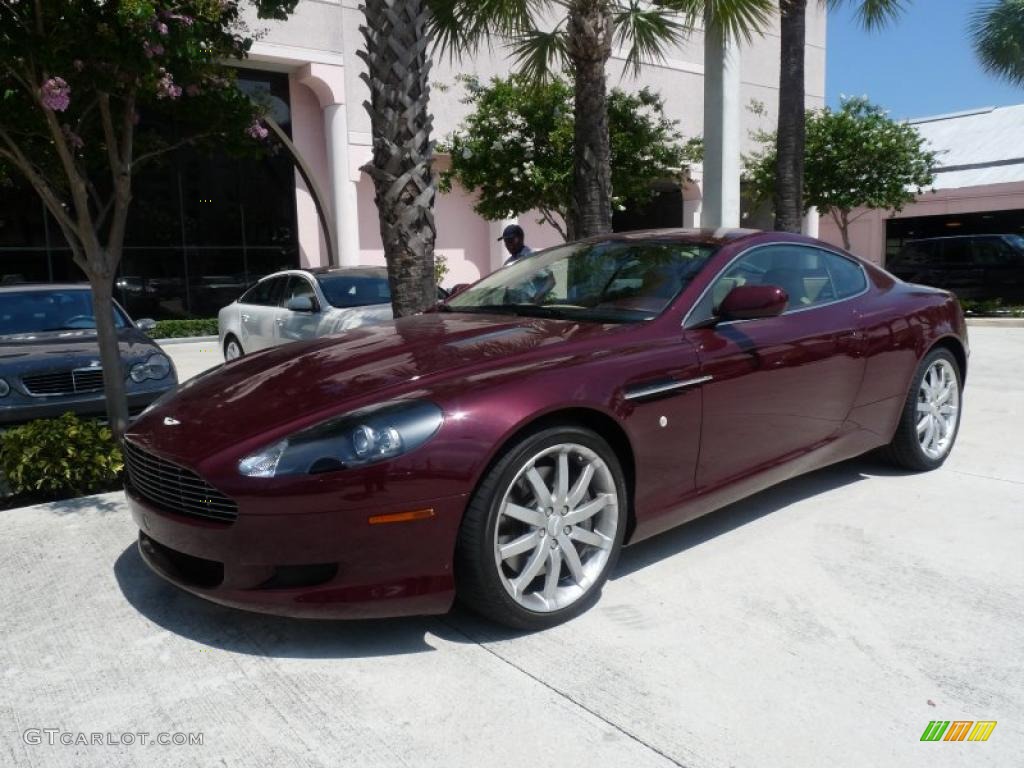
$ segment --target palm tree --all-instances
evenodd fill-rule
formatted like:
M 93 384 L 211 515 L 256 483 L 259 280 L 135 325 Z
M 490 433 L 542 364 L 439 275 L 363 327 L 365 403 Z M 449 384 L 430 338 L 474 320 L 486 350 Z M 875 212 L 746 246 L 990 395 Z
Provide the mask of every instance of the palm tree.
M 433 210 L 435 187 L 432 175 L 432 116 L 429 111 L 430 33 L 429 25 L 430 13 L 428 0 L 365 0 L 365 25 L 360 28 L 367 46 L 359 54 L 366 64 L 366 72 L 361 75 L 369 88 L 370 96 L 366 106 L 371 118 L 373 142 L 373 162 L 362 168 L 373 180 L 395 316 L 401 317 L 421 311 L 437 302 L 434 263 L 435 226 Z
M 654 4 L 643 0 L 431 0 L 438 48 L 453 55 L 474 52 L 481 43 L 503 38 L 509 42 L 517 67 L 524 73 L 542 80 L 558 67 L 569 71 L 573 77 L 575 110 L 574 179 L 567 233 L 570 240 L 611 232 L 612 211 L 611 200 L 610 144 L 608 131 L 606 69 L 614 49 L 625 49 L 627 69 L 635 74 L 647 62 L 661 60 L 669 47 L 680 42 L 701 18 L 715 22 L 729 35 L 747 38 L 764 27 L 774 7 L 774 0 L 662 0 Z
M 806 14 L 808 0 L 779 0 L 781 42 L 779 104 L 774 201 L 776 230 L 799 233 L 802 229 L 803 209 L 803 171 L 806 136 L 805 74 Z M 857 15 L 862 25 L 869 30 L 877 29 L 900 14 L 905 0 L 853 0 L 857 5 Z M 847 0 L 827 0 L 829 7 L 837 7 Z
M 970 30 L 976 52 L 986 70 L 1016 85 L 1024 85 L 1024 0 L 997 0 L 999 1 L 978 9 L 971 15 Z

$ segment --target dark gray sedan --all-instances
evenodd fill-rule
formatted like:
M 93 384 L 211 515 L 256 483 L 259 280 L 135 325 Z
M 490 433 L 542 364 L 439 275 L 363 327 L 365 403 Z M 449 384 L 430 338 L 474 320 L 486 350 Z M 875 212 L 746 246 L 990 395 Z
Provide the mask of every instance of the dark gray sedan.
M 90 288 L 80 283 L 0 286 L 0 425 L 16 424 L 38 418 L 56 417 L 68 411 L 87 416 L 104 416 L 106 411 L 101 367 Z M 152 321 L 133 322 L 120 306 L 115 306 L 115 317 L 130 414 L 137 414 L 163 393 L 177 385 L 177 377 L 172 362 L 143 331 Z

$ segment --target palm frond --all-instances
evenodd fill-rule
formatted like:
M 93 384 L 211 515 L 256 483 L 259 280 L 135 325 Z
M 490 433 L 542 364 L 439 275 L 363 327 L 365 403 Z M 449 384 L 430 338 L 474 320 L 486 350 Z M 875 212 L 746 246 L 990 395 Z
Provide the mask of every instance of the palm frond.
M 878 30 L 897 18 L 904 11 L 905 0 L 858 0 L 856 15 L 862 26 L 867 30 L 871 31 Z
M 627 49 L 626 70 L 637 76 L 645 61 L 664 61 L 666 47 L 680 43 L 688 30 L 686 25 L 678 18 L 678 14 L 662 7 L 653 7 L 645 0 L 629 0 L 629 2 L 619 4 L 614 13 L 614 42 L 617 47 Z
M 540 82 L 546 80 L 560 67 L 568 67 L 568 61 L 564 23 L 560 22 L 554 29 L 547 31 L 536 29 L 529 29 L 517 35 L 509 45 L 517 70 L 529 79 Z
M 658 4 L 662 9 L 674 11 L 682 16 L 684 27 L 692 28 L 701 23 L 717 24 L 724 32 L 727 38 L 749 42 L 768 27 L 777 8 L 776 0 L 661 0 Z
M 968 28 L 977 55 L 985 70 L 1016 85 L 1024 85 L 1024 0 L 1001 0 L 980 8 L 972 13 Z
M 529 31 L 537 28 L 540 15 L 557 3 L 557 0 L 428 0 L 432 15 L 430 25 L 435 50 L 454 58 L 462 54 L 472 55 L 483 45 L 490 45 L 495 38 L 516 38 Z

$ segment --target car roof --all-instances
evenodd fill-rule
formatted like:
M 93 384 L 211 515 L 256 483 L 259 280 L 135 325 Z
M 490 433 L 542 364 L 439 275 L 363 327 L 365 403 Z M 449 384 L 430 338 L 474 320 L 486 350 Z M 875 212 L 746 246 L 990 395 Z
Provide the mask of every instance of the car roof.
M 384 277 L 387 273 L 386 266 L 360 265 L 361 266 L 339 267 L 335 266 L 327 267 L 316 267 L 282 270 L 262 277 L 258 282 L 262 282 L 269 279 L 290 275 L 300 275 L 313 276 L 318 278 L 339 275 L 346 275 L 356 277 Z
M 720 245 L 744 239 L 762 233 L 762 230 L 739 228 L 722 228 L 718 229 L 700 228 L 673 228 L 669 229 L 653 229 L 614 233 L 610 233 L 593 237 L 580 241 L 584 243 L 649 241 L 688 242 L 703 244 Z
M 905 241 L 904 246 L 922 243 L 949 241 L 976 240 L 983 239 L 999 239 L 1015 235 L 1015 233 L 993 233 L 989 234 L 965 235 L 940 236 L 925 238 L 921 238 Z
M 38 292 L 76 290 L 90 290 L 90 285 L 84 282 L 74 283 L 12 283 L 0 285 L 0 293 L 27 292 Z

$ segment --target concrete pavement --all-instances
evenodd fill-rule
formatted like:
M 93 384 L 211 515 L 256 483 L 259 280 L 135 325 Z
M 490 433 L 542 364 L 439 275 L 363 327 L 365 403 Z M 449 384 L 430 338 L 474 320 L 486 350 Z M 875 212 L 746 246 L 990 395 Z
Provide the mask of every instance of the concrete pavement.
M 224 360 L 222 351 L 216 338 L 210 340 L 165 343 L 161 346 L 164 351 L 172 360 L 178 373 L 179 381 L 184 381 L 210 368 L 223 364 Z
M 353 623 L 291 621 L 231 611 L 193 598 L 152 576 L 139 559 L 121 493 L 3 513 L 0 568 L 0 765 L 37 766 L 473 766 L 851 766 L 1020 766 L 1024 726 L 1024 440 L 1024 329 L 971 328 L 973 350 L 960 442 L 944 469 L 925 475 L 906 475 L 864 458 L 794 480 L 625 551 L 597 607 L 573 622 L 547 632 L 519 636 L 500 631 L 459 610 L 446 617 Z M 24 731 L 31 728 L 90 734 L 202 732 L 200 746 L 74 745 L 25 744 Z M 995 720 L 999 723 L 986 743 L 923 743 L 918 740 L 930 720 Z

